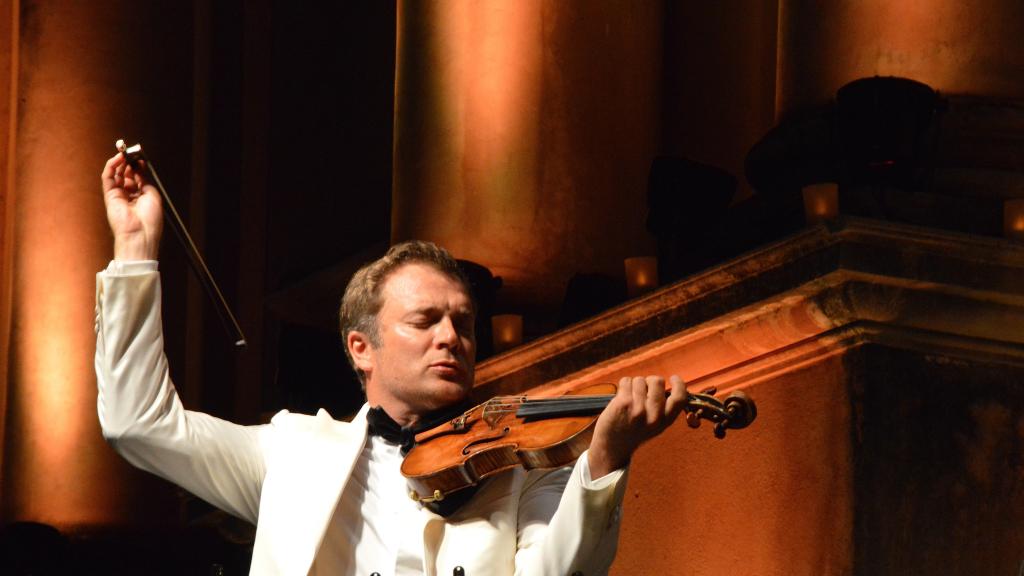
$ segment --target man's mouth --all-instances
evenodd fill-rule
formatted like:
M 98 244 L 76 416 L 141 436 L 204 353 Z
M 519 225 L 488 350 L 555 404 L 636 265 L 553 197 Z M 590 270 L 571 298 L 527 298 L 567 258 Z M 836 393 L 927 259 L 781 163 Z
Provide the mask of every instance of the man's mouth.
M 461 364 L 459 362 L 452 360 L 444 360 L 431 363 L 430 368 L 441 375 L 449 377 L 455 377 L 461 375 L 464 371 Z

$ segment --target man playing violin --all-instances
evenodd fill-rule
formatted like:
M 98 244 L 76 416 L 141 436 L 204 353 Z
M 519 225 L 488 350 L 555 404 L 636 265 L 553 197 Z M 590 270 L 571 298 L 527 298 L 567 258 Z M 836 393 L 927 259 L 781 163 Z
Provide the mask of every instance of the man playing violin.
M 605 573 L 614 557 L 626 467 L 636 448 L 668 427 L 684 408 L 687 392 L 676 376 L 669 395 L 662 377 L 623 378 L 613 399 L 600 415 L 589 447 L 571 469 L 506 471 L 481 484 L 454 510 L 438 511 L 412 500 L 400 471 L 404 446 L 386 430 L 411 429 L 467 399 L 473 384 L 475 308 L 465 278 L 447 251 L 425 242 L 401 243 L 357 273 L 347 288 L 338 314 L 347 355 L 365 387 L 367 402 L 351 422 L 336 421 L 323 410 L 311 417 L 282 411 L 267 425 L 243 426 L 184 409 L 170 381 L 163 349 L 157 257 L 162 228 L 160 196 L 120 154 L 108 160 L 101 177 L 108 218 L 114 237 L 114 259 L 97 277 L 97 339 L 98 413 L 105 438 L 132 464 L 172 481 L 214 505 L 257 525 L 251 574 L 450 574 L 460 565 L 468 576 L 511 574 L 562 576 Z

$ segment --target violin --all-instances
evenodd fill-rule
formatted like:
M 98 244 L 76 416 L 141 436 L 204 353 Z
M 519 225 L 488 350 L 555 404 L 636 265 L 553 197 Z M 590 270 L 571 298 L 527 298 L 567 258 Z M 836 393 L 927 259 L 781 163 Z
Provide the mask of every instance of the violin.
M 416 443 L 405 457 L 401 469 L 411 488 L 410 497 L 424 504 L 437 503 L 456 491 L 474 486 L 483 480 L 507 470 L 521 466 L 527 469 L 561 467 L 572 463 L 588 448 L 598 416 L 616 394 L 617 386 L 609 382 L 581 388 L 557 397 L 499 396 L 473 407 L 451 420 L 417 434 Z M 716 389 L 710 388 L 697 393 L 689 393 L 683 408 L 687 425 L 697 429 L 703 420 L 713 421 L 715 438 L 724 439 L 727 429 L 745 429 L 756 417 L 756 404 L 745 392 L 735 391 L 722 401 L 714 397 Z

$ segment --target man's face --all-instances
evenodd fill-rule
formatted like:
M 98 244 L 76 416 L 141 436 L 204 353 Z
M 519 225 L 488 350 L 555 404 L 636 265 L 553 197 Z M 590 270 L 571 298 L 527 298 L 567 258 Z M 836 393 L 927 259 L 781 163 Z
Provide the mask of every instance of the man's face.
M 367 377 L 367 395 L 369 403 L 382 406 L 396 419 L 421 416 L 426 413 L 458 402 L 466 398 L 472 386 L 475 349 L 474 316 L 471 299 L 460 283 L 428 265 L 412 263 L 399 267 L 386 279 L 382 290 L 383 304 L 377 316 L 378 345 L 368 344 L 365 358 L 366 366 L 361 366 Z

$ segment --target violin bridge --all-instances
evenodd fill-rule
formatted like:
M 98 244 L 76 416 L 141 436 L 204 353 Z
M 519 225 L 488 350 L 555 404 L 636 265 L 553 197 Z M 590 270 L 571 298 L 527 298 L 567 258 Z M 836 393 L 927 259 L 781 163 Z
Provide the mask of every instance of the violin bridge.
M 498 424 L 507 414 L 516 412 L 519 406 L 526 402 L 527 396 L 507 397 L 495 397 L 485 403 L 482 412 L 481 418 L 487 423 L 490 428 L 496 428 Z

